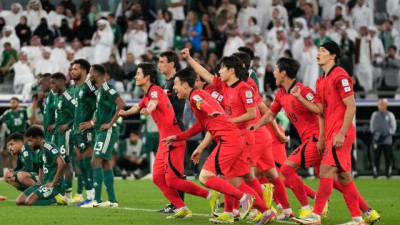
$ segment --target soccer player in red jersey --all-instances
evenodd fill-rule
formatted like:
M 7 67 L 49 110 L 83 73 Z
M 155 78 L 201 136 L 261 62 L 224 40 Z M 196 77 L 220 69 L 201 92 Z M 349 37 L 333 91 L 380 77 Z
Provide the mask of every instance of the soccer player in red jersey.
M 313 166 L 318 170 L 321 159 L 318 151 L 322 151 L 324 142 L 323 132 L 320 132 L 319 121 L 318 116 L 309 110 L 289 92 L 295 87 L 301 89 L 301 95 L 309 101 L 314 101 L 315 95 L 313 91 L 308 87 L 296 81 L 296 76 L 297 72 L 300 67 L 299 63 L 293 59 L 287 58 L 280 58 L 277 62 L 274 70 L 274 74 L 277 86 L 283 87 L 276 93 L 275 99 L 268 113 L 263 116 L 252 128 L 256 130 L 269 122 L 274 120 L 276 116 L 283 108 L 294 126 L 295 126 L 301 139 L 302 143 L 289 157 L 281 167 L 282 174 L 285 178 L 285 182 L 288 187 L 292 189 L 295 195 L 300 202 L 302 207 L 300 210 L 300 217 L 304 217 L 311 214 L 311 207 L 308 201 L 307 194 L 304 188 L 304 184 L 296 171 L 301 168 L 306 168 Z
M 188 209 L 183 201 L 179 196 L 177 190 L 180 190 L 187 193 L 209 199 L 212 210 L 213 211 L 216 198 L 216 193 L 204 189 L 192 182 L 182 179 L 184 175 L 184 168 L 185 142 L 180 141 L 168 146 L 161 144 L 160 145 L 155 158 L 153 169 L 153 182 L 158 186 L 165 196 L 178 210 L 175 215 L 168 218 L 183 218 L 192 216 L 192 212 Z M 142 63 L 138 65 L 138 70 L 135 77 L 136 83 L 142 89 L 145 94 L 142 100 L 127 111 L 121 110 L 119 115 L 126 116 L 139 113 L 152 116 L 159 130 L 160 135 L 160 139 L 181 133 L 181 130 L 176 122 L 175 114 L 167 95 L 162 88 L 154 84 L 157 72 L 154 66 L 149 63 Z
M 305 101 L 301 96 L 299 88 L 293 88 L 291 93 L 311 111 L 319 114 L 323 114 L 326 146 L 322 159 L 320 169 L 320 182 L 315 203 L 315 207 L 312 214 L 302 219 L 296 217 L 295 221 L 301 224 L 321 224 L 321 214 L 325 204 L 330 196 L 334 185 L 334 181 L 335 173 L 338 177 L 339 185 L 342 190 L 343 196 L 353 219 L 345 225 L 361 225 L 365 224 L 361 216 L 360 207 L 367 207 L 366 203 L 362 201 L 351 175 L 351 151 L 356 135 L 356 131 L 352 122 L 354 117 L 356 108 L 355 103 L 353 88 L 350 77 L 344 69 L 336 64 L 336 62 L 340 56 L 340 48 L 335 42 L 329 41 L 321 45 L 318 50 L 317 61 L 324 71 L 324 75 L 317 80 L 316 85 L 316 93 L 315 104 L 309 101 Z M 365 219 L 368 224 L 372 224 L 378 220 L 380 216 L 376 211 L 370 209 L 369 215 Z
M 224 99 L 225 113 L 230 117 L 230 121 L 236 125 L 245 137 L 246 145 L 245 151 L 247 155 L 248 162 L 252 167 L 256 166 L 257 161 L 253 162 L 251 157 L 252 157 L 253 150 L 259 150 L 254 147 L 255 140 L 253 132 L 246 132 L 246 127 L 256 118 L 257 114 L 256 102 L 254 100 L 254 95 L 253 91 L 249 85 L 238 78 L 243 77 L 242 73 L 247 74 L 247 72 L 243 66 L 243 62 L 237 57 L 233 56 L 225 57 L 221 59 L 220 77 L 216 77 L 211 74 L 191 57 L 188 49 L 184 49 L 180 52 L 193 69 L 205 80 L 219 90 L 221 90 Z M 246 183 L 257 192 L 256 198 L 264 199 L 262 189 L 258 179 L 255 179 L 254 172 L 254 168 L 246 175 L 245 179 Z M 285 191 L 285 188 L 283 183 L 278 176 L 274 166 L 273 159 L 271 165 L 264 165 L 267 169 L 261 171 L 268 173 L 272 181 L 276 180 L 276 185 L 280 187 Z M 233 211 L 234 200 L 228 196 L 225 196 L 225 212 L 229 213 Z M 224 213 L 217 218 L 217 220 L 224 218 Z M 254 158 L 257 160 L 260 158 Z
M 244 194 L 233 194 L 238 191 L 233 188 L 232 184 L 244 193 L 249 193 L 254 196 L 258 195 L 253 189 L 249 187 L 242 181 L 242 177 L 248 174 L 250 169 L 246 161 L 246 155 L 244 151 L 245 144 L 241 132 L 233 123 L 229 122 L 230 119 L 224 113 L 223 109 L 214 98 L 203 90 L 194 89 L 195 78 L 195 74 L 193 70 L 184 70 L 178 72 L 175 77 L 174 89 L 177 93 L 179 98 L 189 99 L 190 105 L 198 122 L 185 132 L 177 135 L 166 138 L 164 142 L 168 142 L 183 140 L 203 130 L 207 130 L 218 144 L 205 163 L 199 177 L 200 182 L 208 187 L 230 196 L 243 202 L 240 198 Z M 272 220 L 275 216 L 273 212 L 267 209 L 264 202 L 259 198 L 255 198 L 254 206 L 262 212 L 265 218 L 264 221 Z M 192 160 L 196 163 L 199 159 L 202 152 L 196 150 L 192 156 Z M 245 211 L 241 218 L 245 218 L 250 210 L 247 203 L 243 209 Z M 233 223 L 233 216 L 230 211 L 229 218 L 229 223 Z M 228 179 L 229 183 L 225 180 L 216 176 L 221 175 Z M 214 221 L 214 219 L 209 220 Z

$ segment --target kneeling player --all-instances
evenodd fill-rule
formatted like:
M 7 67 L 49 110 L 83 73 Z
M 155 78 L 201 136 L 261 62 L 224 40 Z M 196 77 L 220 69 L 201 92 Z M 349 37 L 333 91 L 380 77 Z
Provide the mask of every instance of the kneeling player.
M 39 166 L 35 156 L 34 152 L 28 144 L 24 144 L 24 136 L 20 133 L 12 133 L 8 138 L 7 142 L 10 150 L 13 155 L 17 157 L 17 166 L 13 169 L 8 170 L 4 175 L 4 181 L 18 189 L 22 191 L 29 187 L 33 185 L 37 182 L 37 177 Z
M 44 133 L 42 129 L 36 126 L 32 126 L 27 130 L 25 135 L 27 142 L 34 150 L 38 148 L 39 162 L 42 168 L 39 168 L 39 172 L 38 183 L 33 185 L 27 189 L 17 198 L 16 203 L 18 205 L 49 205 L 57 202 L 56 197 L 61 190 L 62 179 L 60 179 L 63 173 L 63 170 L 65 163 L 61 156 L 58 148 L 53 144 L 44 141 Z

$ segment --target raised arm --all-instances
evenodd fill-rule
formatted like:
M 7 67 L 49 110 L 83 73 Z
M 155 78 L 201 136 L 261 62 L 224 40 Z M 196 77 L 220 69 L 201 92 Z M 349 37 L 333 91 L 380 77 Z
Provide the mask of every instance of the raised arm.
M 293 96 L 300 102 L 311 112 L 319 115 L 323 113 L 323 108 L 322 104 L 318 103 L 314 103 L 308 100 L 302 96 L 300 88 L 297 86 L 296 86 L 290 91 Z
M 198 75 L 204 79 L 207 83 L 212 84 L 213 84 L 214 75 L 213 75 L 210 73 L 203 67 L 190 56 L 190 53 L 188 48 L 184 48 L 181 52 L 182 56 L 195 71 Z

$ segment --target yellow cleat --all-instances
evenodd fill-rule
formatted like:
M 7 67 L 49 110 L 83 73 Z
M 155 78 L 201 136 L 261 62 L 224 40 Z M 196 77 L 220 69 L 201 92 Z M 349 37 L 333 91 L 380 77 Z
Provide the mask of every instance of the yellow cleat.
M 60 194 L 57 194 L 54 198 L 56 199 L 56 203 L 59 205 L 66 205 L 67 203 L 65 199 L 65 197 Z
M 377 211 L 372 209 L 371 214 L 369 216 L 365 217 L 364 218 L 364 222 L 367 224 L 372 225 L 379 221 L 380 219 L 380 215 Z
M 256 216 L 252 221 L 252 223 L 257 223 L 263 218 L 263 214 L 259 212 Z
M 267 206 L 269 208 L 271 208 L 273 199 L 274 185 L 270 183 L 266 183 L 265 185 L 264 183 L 264 188 L 265 187 L 263 191 L 263 195 Z
M 312 212 L 312 208 L 310 209 L 305 209 L 301 208 L 299 211 L 299 218 L 304 218 L 309 216 L 309 214 L 310 216 Z
M 219 198 L 218 192 L 217 192 L 213 190 L 211 192 L 212 196 L 208 199 L 211 211 L 211 215 L 213 215 L 215 211 L 219 204 L 219 200 L 218 196 Z
M 187 218 L 191 218 L 193 214 L 191 210 L 185 207 L 185 208 L 178 209 L 176 213 L 174 215 L 166 217 L 168 218 L 166 219 L 170 219 Z
M 228 214 L 224 212 L 222 213 L 216 218 L 211 218 L 208 220 L 212 223 L 217 224 L 231 224 L 235 221 L 234 220 L 233 214 Z
M 328 218 L 329 208 L 329 201 L 327 201 L 324 207 L 321 215 L 321 219 L 323 219 L 323 220 Z

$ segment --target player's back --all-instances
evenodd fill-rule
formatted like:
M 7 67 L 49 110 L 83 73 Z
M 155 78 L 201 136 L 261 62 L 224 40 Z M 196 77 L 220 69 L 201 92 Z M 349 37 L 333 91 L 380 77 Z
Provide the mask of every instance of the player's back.
M 41 184 L 45 184 L 51 182 L 54 178 L 57 172 L 57 157 L 61 155 L 60 154 L 58 147 L 51 143 L 45 141 L 43 147 L 38 154 L 39 154 L 40 163 L 41 163 L 44 175 L 42 179 Z M 62 182 L 62 178 L 60 178 L 58 182 L 60 185 Z
M 149 88 L 147 92 L 143 97 L 143 98 L 139 104 L 140 108 L 146 108 L 151 100 L 157 100 L 158 103 L 156 108 L 151 113 L 151 115 L 158 128 L 160 135 L 160 139 L 167 137 L 171 135 L 175 135 L 181 132 L 176 119 L 174 110 L 168 96 L 161 87 L 154 84 L 152 84 Z

